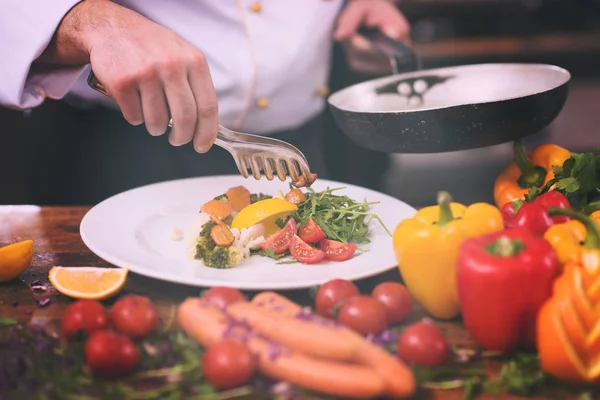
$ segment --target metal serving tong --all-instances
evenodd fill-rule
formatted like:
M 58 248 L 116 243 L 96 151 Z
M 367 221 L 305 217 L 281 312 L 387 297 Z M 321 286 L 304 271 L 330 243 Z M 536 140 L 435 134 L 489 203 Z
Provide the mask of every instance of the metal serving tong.
M 297 186 L 309 185 L 316 179 L 316 175 L 311 173 L 309 165 L 303 153 L 293 145 L 277 139 L 232 131 L 219 124 L 217 136 L 214 144 L 226 150 L 232 155 L 241 174 L 245 178 L 249 178 L 249 169 L 256 180 L 261 179 L 261 170 L 268 180 L 273 180 L 275 173 L 281 181 L 286 181 L 286 171 L 292 179 L 293 184 Z M 87 80 L 89 86 L 104 95 L 109 96 L 102 84 L 91 71 Z M 172 118 L 168 125 L 172 128 Z

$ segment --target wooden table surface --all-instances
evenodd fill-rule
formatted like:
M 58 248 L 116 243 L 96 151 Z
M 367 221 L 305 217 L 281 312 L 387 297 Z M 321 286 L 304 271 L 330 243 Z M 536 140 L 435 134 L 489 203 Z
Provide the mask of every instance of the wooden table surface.
M 35 251 L 32 266 L 15 281 L 0 285 L 0 316 L 16 319 L 25 326 L 35 320 L 58 320 L 71 300 L 56 292 L 50 294 L 52 300 L 50 304 L 42 308 L 35 304 L 29 284 L 36 280 L 48 284 L 48 271 L 51 266 L 94 266 L 105 267 L 109 265 L 91 252 L 83 243 L 79 234 L 79 224 L 88 207 L 42 207 L 23 205 L 21 206 L 0 206 L 0 247 L 20 240 L 33 239 Z M 142 294 L 150 297 L 157 306 L 163 317 L 186 297 L 198 295 L 202 289 L 154 280 L 130 273 L 122 293 Z M 465 347 L 475 347 L 469 336 L 459 322 L 438 322 L 449 340 L 453 344 Z M 427 391 L 419 394 L 418 398 L 453 400 L 463 399 L 462 389 Z M 359 289 L 364 292 L 370 291 L 376 283 L 386 280 L 400 281 L 399 271 L 393 270 L 385 274 L 358 282 Z M 307 290 L 285 292 L 290 298 L 307 305 L 311 303 Z M 519 399 L 520 397 L 504 395 L 493 397 L 484 394 L 477 398 Z M 409 319 L 414 321 L 425 315 L 421 310 L 415 309 Z M 491 370 L 499 368 L 491 364 Z M 538 400 L 547 397 L 533 397 Z M 0 390 L 0 399 L 3 398 Z

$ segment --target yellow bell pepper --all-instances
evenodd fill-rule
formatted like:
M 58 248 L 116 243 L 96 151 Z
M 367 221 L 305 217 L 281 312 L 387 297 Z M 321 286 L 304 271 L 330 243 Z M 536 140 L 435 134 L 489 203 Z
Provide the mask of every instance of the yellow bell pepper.
M 544 234 L 544 239 L 548 241 L 554 249 L 559 259 L 560 263 L 564 265 L 575 260 L 584 247 L 584 242 L 587 238 L 587 230 L 583 223 L 576 219 L 567 222 L 551 226 Z M 592 202 L 582 210 L 583 215 L 589 214 L 590 219 L 598 226 L 600 226 L 600 202 Z
M 412 218 L 401 221 L 396 228 L 393 235 L 393 245 L 399 269 L 405 284 L 412 295 L 431 316 L 442 319 L 450 319 L 461 313 L 456 279 L 456 268 L 459 250 L 462 244 L 466 239 L 494 232 L 503 229 L 503 220 L 499 209 L 488 203 L 476 203 L 468 207 L 462 204 L 453 202 L 449 193 L 441 191 L 438 195 L 438 205 L 426 207 L 418 211 Z
M 544 239 L 550 243 L 554 249 L 558 257 L 560 263 L 563 265 L 577 257 L 582 248 L 582 243 L 585 241 L 587 232 L 584 224 L 577 220 L 572 220 L 551 226 L 544 234 Z
M 596 224 L 596 225 L 600 226 L 600 201 L 596 201 L 587 205 L 582 211 L 585 214 L 589 215 L 589 216 Z

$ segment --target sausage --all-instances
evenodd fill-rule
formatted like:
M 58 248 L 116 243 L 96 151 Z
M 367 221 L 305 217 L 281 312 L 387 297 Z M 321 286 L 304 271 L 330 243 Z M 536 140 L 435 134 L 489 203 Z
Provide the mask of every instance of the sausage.
M 372 398 L 381 396 L 385 389 L 385 383 L 381 376 L 368 366 L 348 364 L 312 357 L 277 344 L 249 329 L 234 319 L 221 309 L 203 300 L 196 298 L 191 298 L 184 301 L 178 308 L 178 322 L 184 331 L 204 346 L 209 346 L 226 336 L 245 342 L 252 353 L 258 355 L 258 363 L 260 371 L 275 379 L 285 381 L 313 391 L 346 398 Z M 274 355 L 274 348 L 278 354 Z

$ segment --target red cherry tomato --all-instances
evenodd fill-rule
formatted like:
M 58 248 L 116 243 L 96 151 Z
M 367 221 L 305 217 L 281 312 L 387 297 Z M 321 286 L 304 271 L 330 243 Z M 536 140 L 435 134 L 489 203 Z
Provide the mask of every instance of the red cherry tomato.
M 442 333 L 432 321 L 423 320 L 409 326 L 403 331 L 398 340 L 398 355 L 407 362 L 425 366 L 437 366 L 443 364 L 449 359 L 450 354 L 450 346 Z
M 300 226 L 298 233 L 298 236 L 304 241 L 308 243 L 316 243 L 326 238 L 326 234 L 314 220 L 310 216 L 308 222 Z
M 413 300 L 410 294 L 404 285 L 396 282 L 383 282 L 376 286 L 371 295 L 374 299 L 382 303 L 386 309 L 389 324 L 398 324 L 404 320 L 411 312 L 413 305 Z
M 111 322 L 116 330 L 127 335 L 132 339 L 141 340 L 153 333 L 158 324 L 158 312 L 147 297 L 136 295 L 128 295 L 119 299 L 113 306 L 110 314 Z
M 304 242 L 301 238 L 296 235 L 294 235 L 290 244 L 289 250 L 291 255 L 298 261 L 305 264 L 311 264 L 316 263 L 322 260 L 325 256 L 324 252 Z
M 239 302 L 243 302 L 247 300 L 239 290 L 229 287 L 220 286 L 216 287 L 213 287 L 209 289 L 204 293 L 202 297 L 211 303 L 221 308 L 225 308 L 231 304 Z
M 320 315 L 327 317 L 334 317 L 333 311 L 336 307 L 340 307 L 342 303 L 353 297 L 360 295 L 359 289 L 350 281 L 342 279 L 333 279 L 320 286 L 315 297 L 315 308 Z
M 320 248 L 325 254 L 325 259 L 335 261 L 345 261 L 351 257 L 355 252 L 358 247 L 354 244 L 345 243 L 337 241 L 324 239 L 320 243 Z
M 271 250 L 276 254 L 283 254 L 289 249 L 292 238 L 296 234 L 297 230 L 297 226 L 295 220 L 291 217 L 283 228 L 266 239 L 261 245 L 262 251 Z
M 227 339 L 223 339 L 208 347 L 202 358 L 203 373 L 208 382 L 219 389 L 231 389 L 239 387 L 245 384 L 252 378 L 256 371 L 257 367 L 257 360 L 247 347 L 238 341 Z
M 88 335 L 95 331 L 109 327 L 109 316 L 102 304 L 97 301 L 91 300 L 77 300 L 68 306 L 63 315 L 61 323 L 61 328 L 63 336 L 69 338 L 73 337 L 79 332 L 84 332 Z
M 342 324 L 364 335 L 374 334 L 376 335 L 381 333 L 388 328 L 386 309 L 381 303 L 369 296 L 355 296 L 344 303 L 339 311 L 338 317 L 338 321 Z
M 139 352 L 137 348 L 128 337 L 120 333 L 109 330 L 101 330 L 93 333 L 87 340 L 85 344 L 85 362 L 95 376 L 105 378 L 119 378 L 134 372 L 138 365 L 139 361 Z

